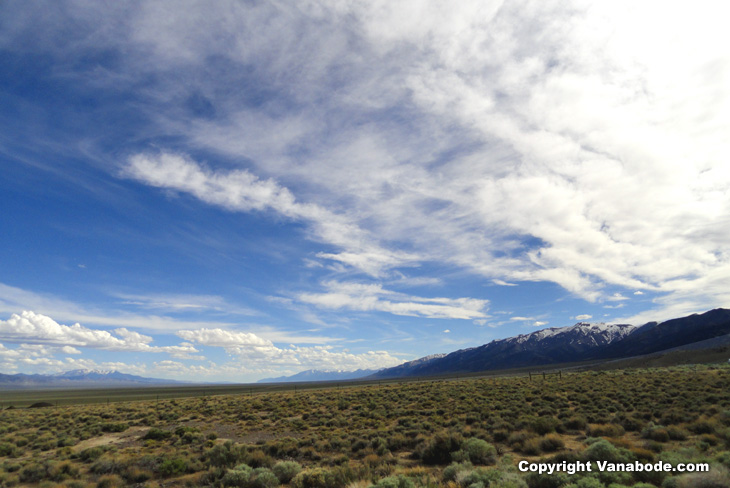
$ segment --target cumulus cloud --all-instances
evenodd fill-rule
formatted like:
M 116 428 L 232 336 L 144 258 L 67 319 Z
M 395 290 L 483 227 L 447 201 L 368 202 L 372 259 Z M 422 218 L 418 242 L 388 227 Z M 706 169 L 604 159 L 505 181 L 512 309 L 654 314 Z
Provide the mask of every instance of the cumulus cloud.
M 70 326 L 59 324 L 50 317 L 29 311 L 23 311 L 20 315 L 14 314 L 6 321 L 0 320 L 0 340 L 10 342 L 21 343 L 20 349 L 24 351 L 40 350 L 45 357 L 52 354 L 45 346 L 57 346 L 64 352 L 68 354 L 78 354 L 78 347 L 115 351 L 156 352 L 165 352 L 179 356 L 188 356 L 192 353 L 199 352 L 190 344 L 182 344 L 175 346 L 151 346 L 152 338 L 124 328 L 115 329 L 116 336 L 107 331 L 87 328 L 77 323 Z
M 584 314 L 580 314 L 582 315 L 578 315 L 574 318 L 577 320 L 587 320 L 592 318 L 592 315 Z
M 546 325 L 550 322 L 542 321 L 535 321 L 533 324 L 533 326 L 537 327 L 545 325 Z
M 231 348 L 269 348 L 273 347 L 273 343 L 252 333 L 230 331 L 219 329 L 201 329 L 199 330 L 186 330 L 178 331 L 177 335 L 185 340 L 211 346 Z
M 66 357 L 61 359 L 54 357 L 63 354 L 76 356 L 82 353 L 78 349 L 68 346 L 58 347 L 41 344 L 21 344 L 14 348 L 8 348 L 0 343 L 0 367 L 6 372 L 16 372 L 22 365 L 22 371 L 27 372 L 31 370 L 37 373 L 55 373 L 77 369 L 104 370 L 114 370 L 132 374 L 143 375 L 146 371 L 145 365 L 133 364 L 115 361 L 110 361 L 99 363 L 91 359 L 80 357 Z
M 381 285 L 346 282 L 330 281 L 323 283 L 327 291 L 323 293 L 300 293 L 296 298 L 301 302 L 310 304 L 327 309 L 343 309 L 366 312 L 371 311 L 385 312 L 397 315 L 416 316 L 429 318 L 478 319 L 486 316 L 485 312 L 488 306 L 488 300 L 471 298 L 427 298 L 408 295 L 384 289 Z

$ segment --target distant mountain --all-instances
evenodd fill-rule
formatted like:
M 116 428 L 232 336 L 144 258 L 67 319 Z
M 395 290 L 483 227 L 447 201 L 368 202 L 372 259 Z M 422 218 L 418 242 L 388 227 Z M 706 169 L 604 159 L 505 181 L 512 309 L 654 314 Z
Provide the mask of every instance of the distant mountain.
M 173 380 L 149 378 L 127 374 L 116 371 L 92 370 L 78 369 L 66 372 L 48 375 L 38 374 L 16 374 L 10 375 L 0 374 L 0 388 L 7 389 L 38 388 L 72 388 L 77 387 L 81 388 L 90 387 L 98 388 L 103 387 L 111 387 L 182 384 L 182 382 Z
M 672 320 L 661 323 L 652 322 L 639 327 L 628 324 L 593 324 L 581 322 L 569 327 L 543 329 L 532 333 L 494 341 L 478 347 L 460 350 L 444 355 L 429 356 L 395 367 L 385 369 L 369 377 L 373 379 L 407 376 L 423 376 L 452 374 L 547 365 L 592 360 L 623 358 L 653 353 L 721 336 L 730 333 L 730 310 L 718 309 L 701 314 Z
M 271 383 L 294 382 L 326 381 L 347 380 L 357 379 L 371 375 L 379 370 L 369 370 L 361 369 L 354 371 L 324 371 L 311 369 L 289 376 L 284 376 L 273 378 L 268 378 L 260 380 L 256 383 Z

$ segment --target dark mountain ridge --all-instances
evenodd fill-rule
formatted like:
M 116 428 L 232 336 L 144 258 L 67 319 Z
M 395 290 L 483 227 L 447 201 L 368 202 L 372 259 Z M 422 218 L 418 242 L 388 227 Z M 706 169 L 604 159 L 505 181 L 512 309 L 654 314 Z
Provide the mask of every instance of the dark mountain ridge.
M 660 323 L 651 322 L 638 327 L 630 324 L 599 324 L 579 323 L 568 327 L 543 329 L 532 333 L 493 341 L 485 345 L 456 351 L 449 354 L 429 356 L 394 367 L 385 369 L 369 377 L 373 379 L 409 376 L 424 376 L 454 374 L 585 361 L 624 358 L 649 354 L 721 336 L 730 333 L 730 309 L 716 309 L 702 314 L 696 314 Z

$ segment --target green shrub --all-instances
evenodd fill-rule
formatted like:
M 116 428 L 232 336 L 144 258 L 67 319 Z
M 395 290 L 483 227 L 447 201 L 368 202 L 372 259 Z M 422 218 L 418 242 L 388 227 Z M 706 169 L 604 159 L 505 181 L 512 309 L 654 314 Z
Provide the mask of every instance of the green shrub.
M 210 466 L 223 467 L 232 466 L 242 460 L 245 455 L 245 450 L 242 446 L 238 446 L 229 441 L 225 443 L 216 445 L 205 453 L 205 457 Z
M 230 487 L 247 487 L 253 469 L 245 464 L 238 466 L 234 469 L 228 470 L 225 474 L 222 479 L 223 486 Z
M 4 456 L 12 457 L 16 457 L 18 453 L 17 447 L 13 444 L 6 442 L 0 442 L 0 457 L 6 457 Z
M 130 483 L 143 483 L 148 480 L 152 478 L 152 472 L 138 468 L 139 467 L 128 467 L 126 471 L 122 475 L 125 480 Z
M 160 463 L 158 467 L 158 471 L 161 475 L 166 477 L 177 476 L 183 474 L 187 471 L 188 467 L 187 461 L 182 458 L 177 457 L 173 458 L 169 458 L 165 459 Z
M 392 476 L 384 478 L 378 481 L 375 485 L 371 485 L 371 488 L 415 488 L 413 481 L 406 477 L 402 475 Z
M 529 488 L 527 482 L 521 477 L 515 473 L 500 473 L 500 477 L 494 481 L 489 483 L 489 484 L 482 482 L 484 487 L 493 488 Z M 471 485 L 466 485 L 468 486 L 471 488 Z
M 442 476 L 444 481 L 455 481 L 458 473 L 464 472 L 468 473 L 473 470 L 473 465 L 468 461 L 462 463 L 454 462 L 444 469 Z
M 30 483 L 36 483 L 46 478 L 47 474 L 47 466 L 40 464 L 35 463 L 31 463 L 22 468 L 19 473 L 19 478 L 21 482 Z
M 564 428 L 571 430 L 584 430 L 587 425 L 587 421 L 584 417 L 578 416 L 574 416 L 566 419 L 563 423 Z
M 623 427 L 619 425 L 613 424 L 590 424 L 586 431 L 587 434 L 594 437 L 620 437 L 624 435 L 625 431 Z
M 465 441 L 463 445 L 463 450 L 467 453 L 469 461 L 475 464 L 491 465 L 496 463 L 497 457 L 497 451 L 492 445 L 481 439 L 472 437 Z
M 531 472 L 524 478 L 529 488 L 559 488 L 567 484 L 569 480 L 569 476 L 563 473 L 549 475 L 545 474 L 540 475 L 536 472 Z
M 416 453 L 424 463 L 428 465 L 447 464 L 452 460 L 451 453 L 455 452 L 460 450 L 462 441 L 462 435 L 450 433 L 440 433 L 430 440 L 426 442 L 417 448 Z
M 591 477 L 585 477 L 580 479 L 573 483 L 566 485 L 565 488 L 604 488 L 605 486 L 599 479 Z
M 48 478 L 54 481 L 62 481 L 66 480 L 70 478 L 74 478 L 78 477 L 79 473 L 79 468 L 73 464 L 69 462 L 64 462 L 62 463 L 56 464 L 50 467 L 48 471 Z
M 602 439 L 590 445 L 583 453 L 584 458 L 589 461 L 606 461 L 614 463 L 628 462 L 630 459 L 625 450 L 621 450 L 606 440 Z
M 716 420 L 712 419 L 700 419 L 687 426 L 690 431 L 696 434 L 712 434 L 720 430 L 720 425 Z
M 667 427 L 667 432 L 671 440 L 676 440 L 681 441 L 686 440 L 689 436 L 689 432 L 682 428 L 674 426 Z
M 544 435 L 555 431 L 557 427 L 561 424 L 556 418 L 544 416 L 545 417 L 540 417 L 534 420 L 531 425 L 531 430 L 540 435 Z
M 531 438 L 524 441 L 518 450 L 524 454 L 533 456 L 540 455 L 542 452 L 540 439 L 536 438 Z
M 280 461 L 273 466 L 272 470 L 273 472 L 281 483 L 289 483 L 301 470 L 301 465 L 294 461 Z
M 172 436 L 172 432 L 156 428 L 151 428 L 145 435 L 142 439 L 149 440 L 162 440 L 170 438 Z
M 125 486 L 124 482 L 119 476 L 115 475 L 106 475 L 101 477 L 97 483 L 96 488 L 120 488 Z
M 123 432 L 127 430 L 129 426 L 123 422 L 119 422 L 117 423 L 105 423 L 101 424 L 101 428 L 102 432 Z
M 558 435 L 550 434 L 539 440 L 539 448 L 544 452 L 553 452 L 561 450 L 564 448 L 564 442 Z
M 82 461 L 87 462 L 92 461 L 97 459 L 103 455 L 105 451 L 105 449 L 101 447 L 91 447 L 93 448 L 88 448 L 81 451 L 78 456 Z
M 242 460 L 247 464 L 252 467 L 256 468 L 261 467 L 270 468 L 274 464 L 274 460 L 269 456 L 259 449 L 256 449 L 249 452 L 247 452 L 243 455 Z
M 302 471 L 295 476 L 291 481 L 291 486 L 295 488 L 324 488 L 328 486 L 327 481 L 327 471 L 321 468 L 314 468 Z
M 279 479 L 273 472 L 267 468 L 255 468 L 253 471 L 249 479 L 248 488 L 274 488 L 280 485 Z
M 712 465 L 710 472 L 700 473 L 685 474 L 671 479 L 674 488 L 730 488 L 730 471 L 722 466 L 718 465 Z
M 669 442 L 670 438 L 669 434 L 666 428 L 660 427 L 651 427 L 642 431 L 642 437 L 658 442 Z

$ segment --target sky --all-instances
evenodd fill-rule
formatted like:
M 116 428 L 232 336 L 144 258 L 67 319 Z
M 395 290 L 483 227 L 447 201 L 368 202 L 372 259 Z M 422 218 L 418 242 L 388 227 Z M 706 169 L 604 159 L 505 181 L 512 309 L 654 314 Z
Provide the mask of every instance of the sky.
M 52 373 L 87 368 L 190 381 L 246 382 L 308 370 L 374 369 L 579 321 L 642 324 L 730 306 L 730 35 L 727 7 L 718 2 L 490 1 L 144 1 L 114 2 L 42 0 L 0 4 L 0 373 Z

